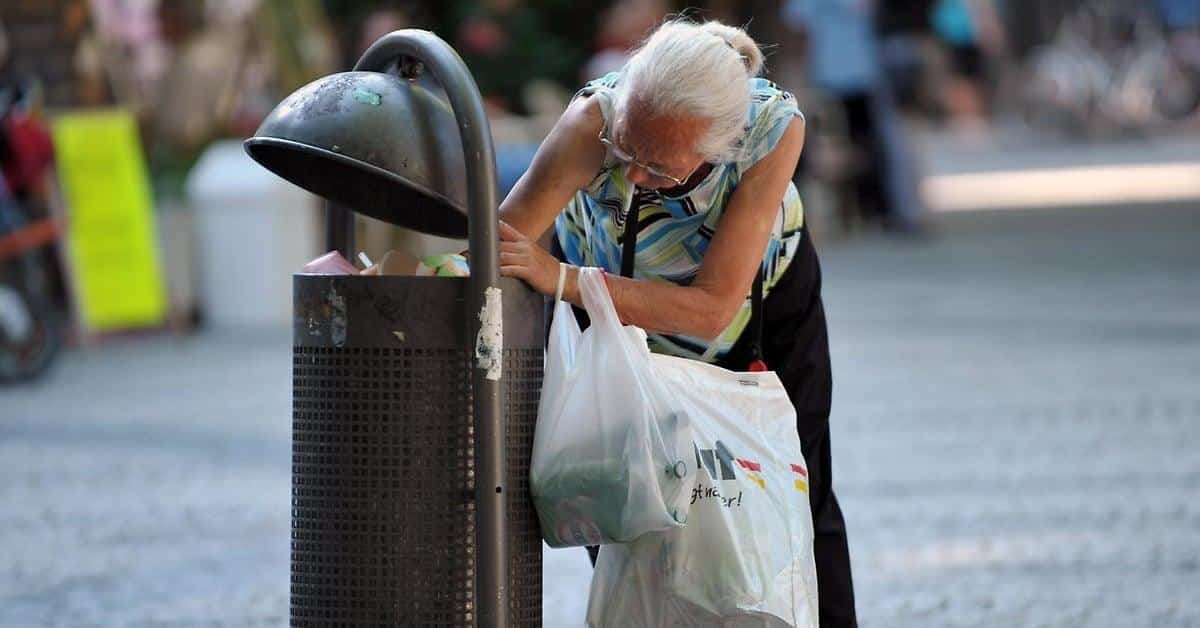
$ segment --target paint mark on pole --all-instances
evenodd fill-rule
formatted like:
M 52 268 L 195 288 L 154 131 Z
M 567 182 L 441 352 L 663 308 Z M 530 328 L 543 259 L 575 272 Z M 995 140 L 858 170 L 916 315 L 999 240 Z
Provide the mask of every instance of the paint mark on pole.
M 502 371 L 503 334 L 501 289 L 494 287 L 488 287 L 485 291 L 485 301 L 479 315 L 481 325 L 476 340 L 475 356 L 477 361 L 477 367 L 487 371 L 486 378 L 495 381 L 500 379 Z

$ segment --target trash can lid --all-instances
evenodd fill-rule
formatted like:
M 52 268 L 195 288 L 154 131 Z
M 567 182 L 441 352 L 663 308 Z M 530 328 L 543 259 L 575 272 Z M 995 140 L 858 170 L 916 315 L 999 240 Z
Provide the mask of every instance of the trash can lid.
M 422 83 L 379 72 L 346 72 L 323 77 L 301 88 L 284 100 L 266 117 L 254 136 L 244 142 L 245 150 L 257 162 L 288 181 L 354 211 L 394 224 L 442 237 L 463 238 L 467 235 L 466 171 L 458 127 L 451 107 Z

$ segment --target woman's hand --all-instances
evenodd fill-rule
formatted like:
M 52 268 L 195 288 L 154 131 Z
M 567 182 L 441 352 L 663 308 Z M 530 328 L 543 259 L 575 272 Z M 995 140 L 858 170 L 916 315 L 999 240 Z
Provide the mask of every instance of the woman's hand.
M 559 268 L 559 261 L 552 256 L 535 242 L 530 240 L 515 228 L 501 220 L 500 225 L 500 275 L 522 279 L 538 292 L 548 296 L 553 296 L 557 287 Z

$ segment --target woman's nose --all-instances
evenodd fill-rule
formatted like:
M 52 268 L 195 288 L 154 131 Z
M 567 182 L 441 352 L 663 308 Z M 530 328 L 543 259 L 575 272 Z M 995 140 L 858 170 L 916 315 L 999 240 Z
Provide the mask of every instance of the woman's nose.
M 635 164 L 628 164 L 626 171 L 626 178 L 632 183 L 644 187 L 650 181 L 651 176 L 645 168 Z

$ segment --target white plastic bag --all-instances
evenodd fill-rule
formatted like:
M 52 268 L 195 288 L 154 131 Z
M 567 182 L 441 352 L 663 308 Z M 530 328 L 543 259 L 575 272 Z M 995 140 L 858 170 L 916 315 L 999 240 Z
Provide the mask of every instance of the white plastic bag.
M 796 414 L 780 381 L 773 372 L 737 373 L 695 361 L 655 355 L 652 360 L 656 380 L 668 384 L 690 418 L 695 445 L 690 463 L 701 467 L 689 493 L 690 513 L 685 527 L 643 536 L 632 543 L 602 547 L 592 581 L 587 618 L 589 627 L 778 627 L 817 628 L 817 585 L 813 552 L 813 530 L 808 497 L 807 472 L 795 426 Z
M 689 496 L 697 471 L 693 462 L 691 430 L 670 388 L 656 377 L 642 330 L 621 325 L 599 269 L 583 268 L 578 282 L 592 325 L 581 333 L 568 303 L 558 301 L 550 336 L 530 469 L 530 491 L 539 516 L 544 539 L 553 547 L 592 545 L 630 541 L 646 533 L 678 528 L 688 516 Z

